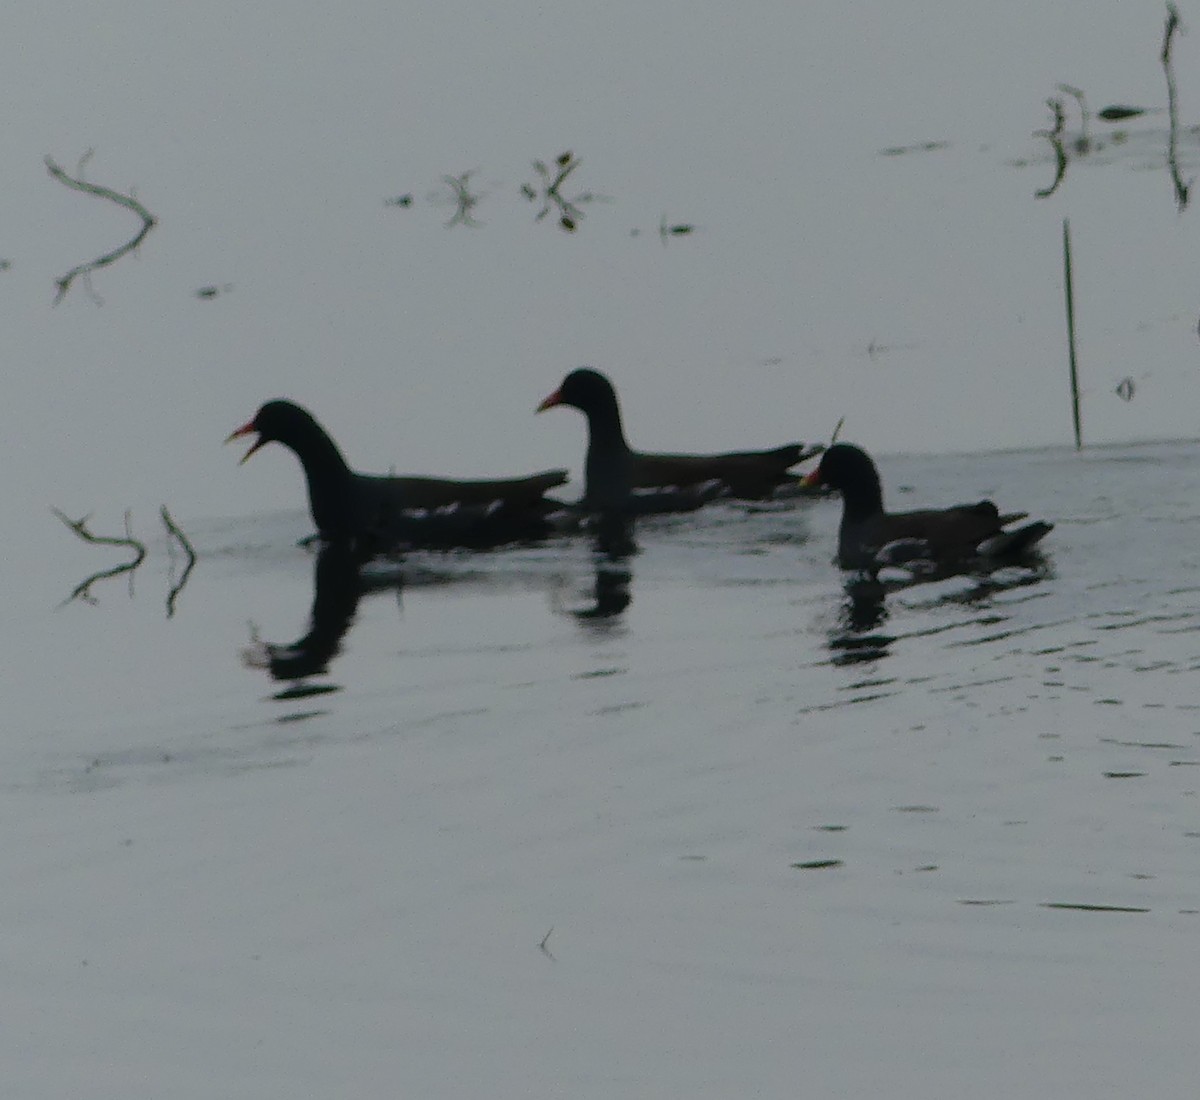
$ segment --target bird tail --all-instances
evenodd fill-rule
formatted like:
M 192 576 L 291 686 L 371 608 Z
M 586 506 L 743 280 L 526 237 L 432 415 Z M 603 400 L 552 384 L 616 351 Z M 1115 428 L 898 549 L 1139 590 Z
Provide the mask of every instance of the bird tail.
M 1035 521 L 1012 531 L 1004 532 L 986 540 L 977 548 L 980 555 L 993 558 L 1018 556 L 1033 548 L 1041 539 L 1053 529 L 1053 524 L 1043 521 Z

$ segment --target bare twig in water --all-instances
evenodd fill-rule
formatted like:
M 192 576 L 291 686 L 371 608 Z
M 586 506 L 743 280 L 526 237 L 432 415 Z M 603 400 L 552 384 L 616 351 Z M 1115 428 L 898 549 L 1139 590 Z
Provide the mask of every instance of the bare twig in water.
M 843 415 L 838 421 L 831 435 L 829 446 L 832 447 L 837 441 L 844 423 L 845 418 Z
M 173 617 L 177 598 L 185 586 L 197 560 L 194 548 L 187 537 L 174 521 L 165 505 L 162 505 L 160 511 L 161 518 L 168 533 L 182 548 L 186 556 L 186 564 L 177 581 L 172 586 L 166 599 L 167 618 Z M 169 547 L 175 545 L 169 542 Z
M 1175 191 L 1175 196 L 1178 208 L 1182 212 L 1188 204 L 1190 183 L 1184 184 L 1180 173 L 1177 151 L 1178 117 L 1177 106 L 1177 94 L 1171 58 L 1171 50 L 1172 40 L 1175 32 L 1182 29 L 1179 14 L 1175 4 L 1168 0 L 1167 7 L 1168 14 L 1165 27 L 1161 58 L 1167 86 L 1168 104 L 1168 146 L 1167 159 Z
M 1067 166 L 1067 157 L 1063 139 L 1065 124 L 1065 114 L 1061 99 L 1048 99 L 1047 104 L 1054 113 L 1054 125 L 1052 130 L 1037 131 L 1034 136 L 1045 137 L 1050 143 L 1056 159 L 1056 174 L 1050 185 L 1035 192 L 1035 198 L 1045 198 L 1054 194 L 1064 179 Z
M 548 948 L 548 941 L 554 929 L 553 925 L 547 932 L 539 944 L 539 949 L 553 961 L 555 961 L 555 957 Z
M 581 193 L 569 199 L 562 194 L 561 188 L 567 179 L 583 163 L 568 150 L 555 158 L 553 170 L 540 160 L 533 160 L 532 165 L 541 180 L 541 192 L 542 206 L 534 221 L 542 221 L 552 209 L 557 210 L 559 227 L 569 232 L 574 232 L 585 213 L 579 206 L 603 198 L 591 192 Z M 531 184 L 523 184 L 520 191 L 529 201 L 535 201 L 540 195 Z
M 86 526 L 91 516 L 85 516 L 78 520 L 72 520 L 57 508 L 51 508 L 53 513 L 82 540 L 93 544 L 128 548 L 134 551 L 135 556 L 130 560 L 115 567 L 97 572 L 88 577 L 75 588 L 60 606 L 79 599 L 94 605 L 98 601 L 89 591 L 95 582 L 130 572 L 132 586 L 132 573 L 146 557 L 146 548 L 141 542 L 133 538 L 129 532 L 130 514 L 128 509 L 125 514 L 126 537 L 101 536 L 93 534 Z
M 131 210 L 141 218 L 142 226 L 139 232 L 123 245 L 91 261 L 78 265 L 56 280 L 58 291 L 54 300 L 55 306 L 63 299 L 75 279 L 82 276 L 93 298 L 99 304 L 103 303 L 91 288 L 90 277 L 92 272 L 112 264 L 123 256 L 137 248 L 156 223 L 156 219 L 132 194 L 124 195 L 109 188 L 87 182 L 83 178 L 83 172 L 87 162 L 93 154 L 93 150 L 88 150 L 80 160 L 74 177 L 70 176 L 47 155 L 45 163 L 51 176 L 70 188 L 101 197 Z

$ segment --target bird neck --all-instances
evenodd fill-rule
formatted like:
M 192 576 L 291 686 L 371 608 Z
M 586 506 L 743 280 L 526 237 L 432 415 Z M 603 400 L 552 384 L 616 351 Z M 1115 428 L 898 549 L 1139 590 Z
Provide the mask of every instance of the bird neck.
M 613 449 L 628 449 L 628 444 L 624 433 L 621 415 L 615 394 L 605 395 L 584 411 L 587 418 L 589 430 L 589 447 L 597 446 Z
M 857 481 L 853 484 L 842 488 L 844 519 L 849 523 L 881 514 L 884 510 L 881 486 L 877 474 L 869 478 Z
M 313 520 L 319 532 L 324 536 L 331 537 L 352 533 L 352 473 L 338 447 L 325 431 L 313 423 L 287 443 L 299 458 L 306 478 Z
M 588 423 L 589 440 L 585 463 L 585 500 L 594 508 L 625 508 L 632 485 L 632 454 L 623 430 L 622 420 L 616 399 L 614 394 L 585 411 Z

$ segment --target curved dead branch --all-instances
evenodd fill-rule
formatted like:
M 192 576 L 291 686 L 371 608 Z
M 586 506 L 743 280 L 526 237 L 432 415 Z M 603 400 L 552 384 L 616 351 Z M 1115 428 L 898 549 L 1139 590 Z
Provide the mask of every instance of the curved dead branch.
M 56 280 L 58 290 L 53 304 L 57 305 L 65 296 L 75 279 L 83 277 L 91 295 L 98 305 L 103 302 L 90 286 L 90 276 L 92 272 L 112 264 L 138 247 L 156 223 L 155 217 L 131 194 L 125 195 L 106 187 L 88 182 L 83 179 L 83 171 L 94 150 L 89 150 L 80 158 L 75 177 L 69 175 L 47 155 L 44 162 L 50 175 L 68 187 L 109 200 L 134 212 L 143 222 L 139 232 L 123 245 L 88 262 L 78 265 Z
M 87 577 L 62 601 L 59 607 L 78 599 L 94 605 L 98 602 L 89 589 L 97 582 L 126 573 L 130 573 L 138 567 L 146 556 L 146 548 L 141 542 L 133 538 L 129 532 L 130 514 L 128 509 L 125 514 L 126 537 L 101 536 L 93 534 L 86 526 L 90 516 L 85 516 L 78 520 L 72 520 L 57 508 L 51 508 L 53 513 L 82 540 L 94 544 L 121 547 L 133 550 L 135 555 L 132 559 L 109 569 L 99 571 Z

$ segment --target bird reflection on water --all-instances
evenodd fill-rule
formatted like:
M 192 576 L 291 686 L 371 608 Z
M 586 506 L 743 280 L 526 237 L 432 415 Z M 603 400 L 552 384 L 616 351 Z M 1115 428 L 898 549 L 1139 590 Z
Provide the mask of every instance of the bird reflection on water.
M 290 685 L 276 695 L 276 699 L 293 699 L 341 691 L 340 685 L 307 683 L 308 678 L 327 674 L 330 661 L 340 653 L 343 640 L 354 621 L 359 600 L 368 586 L 362 578 L 359 559 L 349 545 L 339 542 L 322 546 L 314 564 L 314 592 L 308 630 L 301 638 L 290 644 L 263 642 L 256 639 L 253 645 L 243 650 L 243 661 L 247 666 L 265 669 L 274 680 L 286 682 Z M 397 573 L 385 586 L 400 590 L 401 578 Z
M 872 661 L 885 657 L 896 636 L 878 630 L 890 617 L 885 601 L 887 587 L 884 582 L 872 577 L 856 576 L 845 584 L 845 597 L 840 609 L 837 627 L 830 632 L 829 645 L 834 652 L 832 662 L 838 666 Z
M 1023 556 L 1017 564 L 982 572 L 950 572 L 900 579 L 881 579 L 861 573 L 852 574 L 846 582 L 836 626 L 828 632 L 828 645 L 833 654 L 831 664 L 850 665 L 878 660 L 888 655 L 897 640 L 927 631 L 891 632 L 880 629 L 893 618 L 886 602 L 886 597 L 942 581 L 962 579 L 966 585 L 939 591 L 927 601 L 905 601 L 904 610 L 915 613 L 941 608 L 958 607 L 989 611 L 988 622 L 992 622 L 990 600 L 998 594 L 1038 584 L 1054 575 L 1050 562 L 1043 554 L 1035 552 Z
M 625 611 L 632 601 L 630 586 L 633 572 L 626 566 L 608 561 L 597 561 L 595 568 L 595 579 L 593 589 L 594 604 L 574 609 L 571 613 L 579 620 L 599 620 L 612 619 Z
M 556 612 L 567 614 L 594 630 L 610 630 L 632 601 L 631 585 L 633 573 L 628 563 L 637 550 L 633 535 L 633 520 L 629 517 L 609 513 L 598 517 L 593 522 L 593 557 L 594 579 L 589 602 L 579 606 L 568 606 L 561 597 L 561 591 L 552 595 L 551 605 Z

